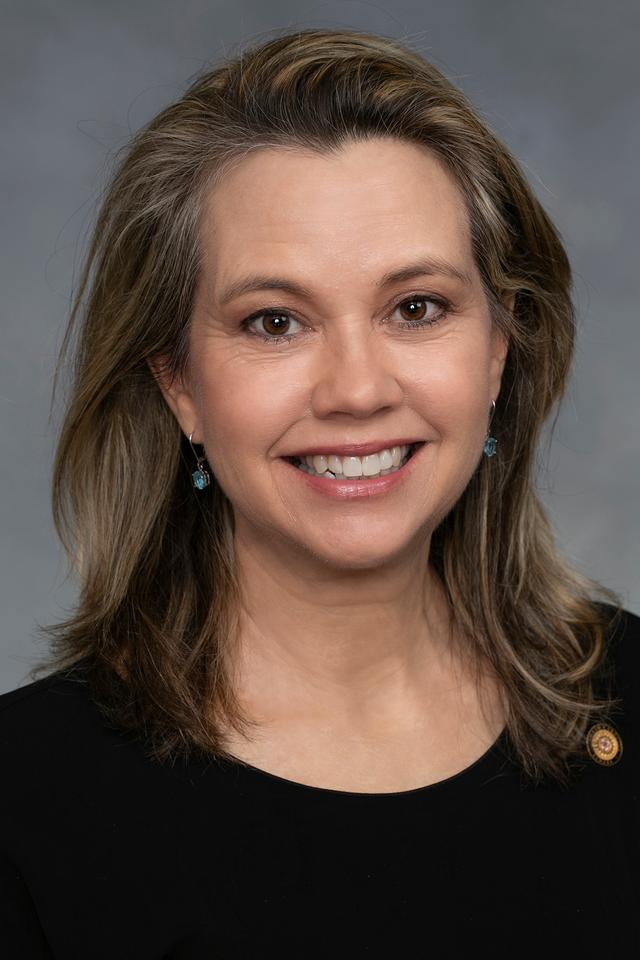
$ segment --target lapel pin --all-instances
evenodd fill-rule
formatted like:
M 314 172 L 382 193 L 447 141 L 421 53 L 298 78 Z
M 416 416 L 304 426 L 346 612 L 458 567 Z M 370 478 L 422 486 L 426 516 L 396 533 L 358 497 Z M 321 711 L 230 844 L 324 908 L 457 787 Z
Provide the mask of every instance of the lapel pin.
M 586 740 L 589 754 L 594 761 L 603 765 L 612 765 L 618 762 L 622 754 L 622 741 L 620 735 L 610 726 L 598 723 L 590 728 Z

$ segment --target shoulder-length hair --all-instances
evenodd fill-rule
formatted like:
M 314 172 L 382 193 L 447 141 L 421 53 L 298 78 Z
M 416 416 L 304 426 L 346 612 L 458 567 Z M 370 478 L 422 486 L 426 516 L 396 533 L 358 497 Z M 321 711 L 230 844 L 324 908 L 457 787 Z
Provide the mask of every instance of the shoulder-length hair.
M 506 698 L 508 748 L 527 777 L 567 782 L 577 759 L 584 755 L 585 728 L 615 706 L 609 689 L 600 697 L 598 680 L 609 632 L 622 610 L 619 595 L 574 569 L 556 548 L 552 527 L 534 487 L 541 427 L 565 393 L 576 336 L 570 265 L 557 230 L 534 195 L 517 163 L 459 90 L 417 52 L 392 39 L 360 32 L 310 29 L 274 38 L 198 75 L 181 98 L 164 109 L 132 138 L 112 177 L 101 204 L 60 351 L 53 392 L 73 342 L 73 372 L 53 468 L 52 496 L 55 527 L 81 583 L 77 607 L 64 622 L 38 628 L 50 642 L 50 653 L 29 674 L 86 667 L 96 702 L 112 724 L 145 737 L 150 757 L 162 762 L 195 752 L 224 757 L 223 721 L 244 734 L 253 725 L 238 702 L 225 656 L 238 635 L 240 591 L 234 563 L 232 506 L 214 479 L 203 493 L 192 487 L 192 452 L 149 367 L 149 358 L 162 358 L 168 377 L 181 377 L 187 368 L 190 318 L 201 261 L 200 230 L 205 197 L 232 165 L 260 147 L 301 148 L 327 155 L 349 142 L 382 136 L 428 146 L 454 176 L 467 205 L 474 255 L 494 321 L 508 337 L 509 349 L 491 432 L 499 439 L 498 456 L 482 459 L 461 497 L 432 535 L 430 559 L 445 588 L 459 634 L 466 639 L 471 662 L 492 664 Z M 512 313 L 502 304 L 515 294 Z

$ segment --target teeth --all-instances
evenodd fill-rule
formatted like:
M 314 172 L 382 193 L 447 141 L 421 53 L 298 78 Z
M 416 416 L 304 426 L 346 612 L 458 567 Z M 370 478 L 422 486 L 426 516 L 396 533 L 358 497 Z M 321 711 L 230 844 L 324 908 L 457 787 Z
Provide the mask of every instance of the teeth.
M 403 445 L 387 449 L 374 454 L 362 457 L 340 457 L 333 455 L 325 455 L 307 456 L 301 459 L 300 468 L 311 474 L 322 476 L 333 479 L 337 477 L 354 478 L 384 476 L 399 469 L 406 461 L 411 450 L 411 445 Z

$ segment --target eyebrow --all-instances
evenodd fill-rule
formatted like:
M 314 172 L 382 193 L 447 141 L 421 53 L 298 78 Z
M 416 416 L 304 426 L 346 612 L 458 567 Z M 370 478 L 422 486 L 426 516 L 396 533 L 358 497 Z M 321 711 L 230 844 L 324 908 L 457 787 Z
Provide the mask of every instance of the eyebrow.
M 469 286 L 473 283 L 470 275 L 441 257 L 429 256 L 420 259 L 399 269 L 384 274 L 376 285 L 377 289 L 383 289 L 395 283 L 426 275 L 434 275 L 447 276 Z M 313 299 L 313 293 L 301 284 L 283 277 L 254 274 L 235 281 L 222 294 L 220 302 L 223 307 L 237 297 L 250 292 L 268 289 L 277 289 L 307 299 Z

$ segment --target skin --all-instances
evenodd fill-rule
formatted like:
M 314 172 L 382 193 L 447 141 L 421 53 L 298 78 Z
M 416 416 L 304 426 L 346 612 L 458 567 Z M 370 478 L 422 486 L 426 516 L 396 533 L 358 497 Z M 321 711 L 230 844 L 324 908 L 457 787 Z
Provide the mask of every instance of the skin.
M 482 456 L 492 402 L 498 398 L 508 345 L 493 324 L 472 252 L 467 212 L 455 181 L 429 149 L 388 138 L 349 144 L 331 158 L 300 151 L 261 148 L 242 160 L 207 197 L 202 238 L 204 262 L 192 319 L 190 365 L 184 381 L 159 384 L 185 435 L 204 445 L 208 464 L 234 507 L 236 558 L 244 596 L 241 637 L 234 661 L 237 689 L 262 730 L 251 744 L 230 734 L 230 747 L 241 758 L 289 778 L 344 789 L 408 789 L 453 774 L 483 753 L 503 726 L 499 692 L 488 674 L 478 688 L 449 632 L 449 613 L 442 586 L 427 560 L 432 532 L 461 496 Z M 315 443 L 375 440 L 406 436 L 429 440 L 412 475 L 381 497 L 340 502 L 314 492 L 280 458 Z M 291 277 L 312 291 L 310 300 L 276 290 L 247 293 L 223 306 L 222 293 L 234 282 L 252 272 Z M 421 276 L 378 291 L 377 280 L 424 255 L 443 257 L 470 276 L 470 284 L 442 275 Z M 267 343 L 240 327 L 245 316 L 277 307 L 280 324 L 270 315 L 253 321 L 252 329 L 273 337 L 281 330 L 295 337 L 281 346 Z M 435 325 L 403 330 L 401 322 L 440 311 L 430 295 L 447 299 L 451 310 Z M 405 305 L 418 299 L 414 314 Z

